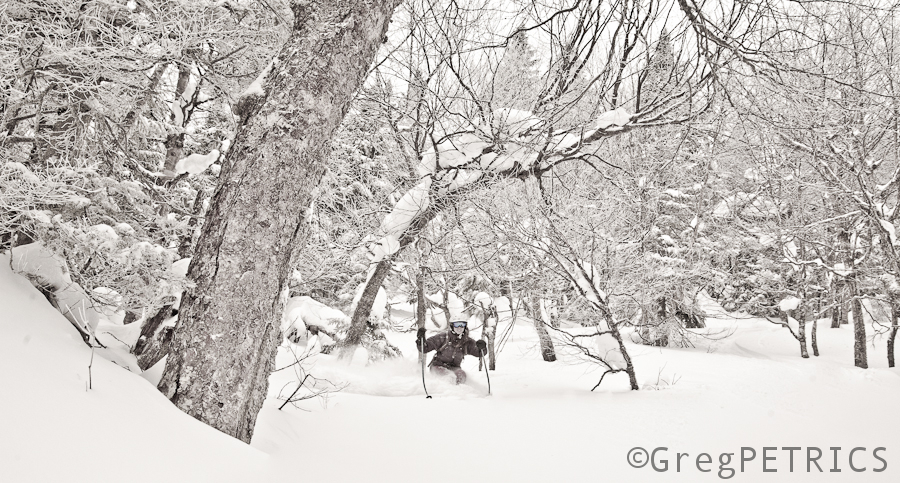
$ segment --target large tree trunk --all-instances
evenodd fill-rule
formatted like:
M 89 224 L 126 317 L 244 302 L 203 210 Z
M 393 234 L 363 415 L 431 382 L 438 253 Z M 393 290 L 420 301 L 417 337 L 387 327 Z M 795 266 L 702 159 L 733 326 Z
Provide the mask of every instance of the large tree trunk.
M 292 1 L 294 17 L 293 32 L 277 57 L 265 83 L 265 95 L 245 98 L 241 110 L 243 123 L 225 163 L 202 229 L 188 273 L 195 286 L 183 293 L 179 321 L 159 389 L 185 412 L 228 434 L 249 443 L 257 414 L 267 393 L 269 376 L 279 337 L 279 326 L 293 254 L 306 240 L 305 218 L 313 190 L 320 182 L 331 137 L 344 116 L 355 90 L 361 85 L 398 0 L 364 1 L 336 0 L 328 1 Z
M 347 335 L 344 340 L 339 343 L 341 348 L 340 357 L 346 357 L 352 356 L 356 348 L 362 340 L 363 335 L 366 330 L 372 307 L 384 280 L 388 274 L 391 268 L 391 263 L 382 261 L 375 265 L 375 269 L 367 281 L 352 317 L 350 326 Z

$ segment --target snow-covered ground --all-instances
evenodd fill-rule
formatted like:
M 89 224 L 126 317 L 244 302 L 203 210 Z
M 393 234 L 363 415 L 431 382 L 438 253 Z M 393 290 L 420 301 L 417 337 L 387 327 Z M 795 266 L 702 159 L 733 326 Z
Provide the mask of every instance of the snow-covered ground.
M 732 475 L 734 481 L 898 481 L 900 477 L 900 369 L 887 369 L 883 339 L 869 346 L 870 370 L 853 368 L 851 328 L 819 329 L 821 357 L 804 360 L 787 330 L 763 321 L 725 316 L 710 321 L 709 333 L 732 332 L 725 339 L 699 339 L 693 349 L 661 349 L 629 344 L 643 390 L 628 391 L 625 376 L 609 378 L 594 392 L 589 392 L 601 373 L 596 368 L 564 359 L 553 364 L 542 362 L 533 330 L 526 324 L 516 325 L 498 358 L 498 370 L 490 374 L 492 396 L 487 397 L 487 382 L 475 359 L 466 358 L 469 383 L 459 387 L 429 375 L 425 380 L 433 399 L 425 399 L 411 333 L 387 335 L 407 355 L 404 359 L 380 364 L 346 363 L 321 354 L 304 361 L 314 377 L 347 386 L 338 392 L 279 408 L 298 382 L 293 366 L 273 373 L 270 397 L 260 414 L 252 444 L 248 446 L 198 422 L 174 408 L 148 381 L 97 356 L 93 359 L 74 328 L 25 279 L 11 273 L 5 256 L 0 259 L 0 482 L 137 482 L 310 481 L 315 482 L 536 481 L 715 481 Z M 635 446 L 657 452 L 656 471 L 649 465 L 636 470 L 625 459 Z M 275 367 L 287 367 L 304 346 L 283 345 Z M 822 457 L 807 471 L 807 452 L 820 447 Z M 753 448 L 757 454 L 741 468 L 741 447 Z M 713 462 L 699 465 L 710 473 L 698 471 L 697 458 L 707 452 Z M 719 465 L 722 453 L 733 453 L 729 464 Z M 763 473 L 763 450 L 769 458 Z

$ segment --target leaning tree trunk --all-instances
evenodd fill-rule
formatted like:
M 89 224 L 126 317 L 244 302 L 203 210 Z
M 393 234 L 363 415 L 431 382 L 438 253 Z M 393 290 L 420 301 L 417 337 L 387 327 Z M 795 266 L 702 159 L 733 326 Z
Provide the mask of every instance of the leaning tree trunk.
M 631 390 L 640 390 L 637 382 L 635 369 L 631 358 L 624 344 L 624 341 L 619 330 L 619 325 L 615 320 L 612 312 L 605 303 L 600 308 L 603 317 L 606 322 L 609 329 L 609 333 L 614 339 L 622 356 L 625 366 L 624 370 L 628 376 Z
M 294 18 L 293 30 L 265 80 L 265 95 L 245 97 L 239 105 L 243 124 L 227 157 L 201 232 L 188 273 L 195 286 L 185 291 L 167 365 L 158 388 L 186 413 L 228 434 L 249 443 L 257 414 L 266 396 L 269 377 L 279 337 L 279 328 L 293 253 L 306 242 L 305 214 L 311 202 L 311 193 L 321 180 L 331 137 L 345 115 L 355 90 L 361 85 L 398 0 L 366 1 L 336 0 L 328 1 L 291 1 Z
M 366 326 L 376 295 L 384 280 L 390 271 L 392 263 L 407 246 L 417 239 L 420 232 L 439 212 L 442 208 L 432 201 L 426 210 L 418 215 L 399 239 L 399 249 L 394 253 L 377 262 L 373 271 L 366 281 L 363 291 L 352 316 L 349 330 L 344 340 L 339 344 L 342 346 L 341 357 L 348 357 L 360 343 L 365 332 Z
M 162 323 L 172 316 L 172 312 L 173 304 L 166 304 L 157 311 L 154 315 L 147 318 L 141 326 L 141 330 L 140 335 L 134 347 L 133 352 L 137 359 L 138 365 L 141 370 L 147 370 L 164 357 L 167 348 L 172 338 L 172 329 L 168 327 L 162 327 Z

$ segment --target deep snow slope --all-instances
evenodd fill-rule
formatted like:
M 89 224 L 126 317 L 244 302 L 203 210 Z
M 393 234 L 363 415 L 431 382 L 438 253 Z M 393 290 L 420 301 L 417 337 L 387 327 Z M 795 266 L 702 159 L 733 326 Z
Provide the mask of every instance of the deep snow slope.
M 661 349 L 629 344 L 644 390 L 628 391 L 624 376 L 610 379 L 592 393 L 600 371 L 566 357 L 554 364 L 542 362 L 530 321 L 518 324 L 498 360 L 498 371 L 491 373 L 492 396 L 486 397 L 486 379 L 471 357 L 464 364 L 471 382 L 459 388 L 429 375 L 425 380 L 434 399 L 425 399 L 411 334 L 388 334 L 407 356 L 404 360 L 365 366 L 356 360 L 351 365 L 321 354 L 306 361 L 314 376 L 351 384 L 326 400 L 307 400 L 278 412 L 281 401 L 269 400 L 261 415 L 253 445 L 275 455 L 280 464 L 299 465 L 311 481 L 606 481 L 708 481 L 724 479 L 754 482 L 783 481 L 897 481 L 900 476 L 900 424 L 896 410 L 900 396 L 900 370 L 886 368 L 883 340 L 877 340 L 869 356 L 875 369 L 863 370 L 852 367 L 852 329 L 821 329 L 818 335 L 822 357 L 801 360 L 797 343 L 786 330 L 760 319 L 742 319 L 724 315 L 699 336 L 691 349 Z M 625 458 L 635 446 L 657 452 L 656 467 L 632 468 Z M 288 369 L 273 374 L 272 391 L 287 396 L 296 386 L 297 377 Z M 286 367 L 295 360 L 286 346 L 279 354 L 277 367 Z M 857 447 L 852 463 L 865 472 L 854 472 L 849 464 L 849 452 Z M 816 457 L 817 447 L 823 455 L 806 469 L 808 456 Z M 747 460 L 740 472 L 741 447 Z M 765 447 L 768 459 L 763 473 L 763 451 Z
M 70 323 L 25 279 L 11 273 L 7 256 L 0 255 L 0 412 L 0 482 L 140 482 L 185 481 L 199 482 L 250 481 L 270 459 L 263 453 L 200 423 L 179 411 L 146 380 L 98 356 L 94 358 L 89 372 L 92 354 Z
M 615 376 L 591 393 L 600 371 L 565 354 L 555 363 L 542 362 L 529 320 L 499 326 L 512 332 L 491 375 L 492 396 L 487 396 L 487 380 L 472 357 L 464 362 L 470 381 L 461 387 L 428 374 L 425 381 L 433 399 L 425 399 L 411 332 L 386 334 L 406 355 L 400 360 L 369 364 L 360 356 L 349 362 L 318 353 L 303 361 L 303 367 L 318 379 L 313 388 L 341 387 L 338 391 L 277 409 L 299 380 L 294 354 L 302 354 L 307 345 L 284 344 L 279 351 L 268 400 L 260 414 L 252 445 L 245 445 L 179 412 L 143 378 L 96 356 L 90 374 L 92 389 L 87 389 L 91 353 L 65 318 L 58 314 L 27 281 L 10 273 L 7 258 L 0 256 L 0 410 L 0 482 L 225 482 L 236 481 L 383 482 L 708 481 L 726 479 L 749 482 L 790 481 L 900 481 L 900 424 L 896 413 L 900 396 L 900 370 L 886 368 L 883 339 L 875 339 L 870 347 L 871 370 L 853 368 L 851 328 L 819 329 L 820 358 L 800 359 L 796 341 L 783 329 L 764 321 L 723 315 L 687 349 L 661 349 L 629 344 L 643 389 L 628 392 L 625 377 Z M 657 451 L 655 465 L 633 468 L 625 458 L 636 447 Z M 820 448 L 819 467 L 807 472 L 807 452 Z M 742 446 L 757 452 L 740 472 Z M 849 453 L 858 446 L 852 461 L 861 473 L 851 469 Z M 763 450 L 769 458 L 763 473 Z

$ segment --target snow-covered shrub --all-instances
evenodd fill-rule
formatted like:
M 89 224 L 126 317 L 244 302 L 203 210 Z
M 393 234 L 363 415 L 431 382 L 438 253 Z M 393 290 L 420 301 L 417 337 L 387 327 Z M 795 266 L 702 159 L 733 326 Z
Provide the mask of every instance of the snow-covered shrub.
M 236 128 L 228 97 L 243 90 L 242 78 L 263 68 L 285 34 L 269 9 L 243 4 L 238 15 L 231 2 L 167 2 L 146 5 L 138 2 L 92 2 L 78 4 L 65 0 L 35 2 L 9 0 L 2 7 L 0 115 L 4 126 L 0 138 L 0 251 L 36 240 L 67 264 L 71 280 L 98 304 L 104 289 L 118 294 L 111 303 L 130 313 L 130 320 L 161 307 L 183 284 L 183 277 L 171 274 L 171 261 L 187 256 L 215 182 L 218 154 L 225 153 Z

